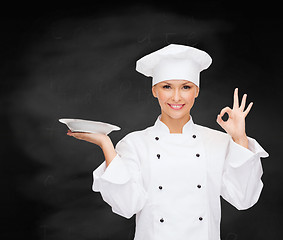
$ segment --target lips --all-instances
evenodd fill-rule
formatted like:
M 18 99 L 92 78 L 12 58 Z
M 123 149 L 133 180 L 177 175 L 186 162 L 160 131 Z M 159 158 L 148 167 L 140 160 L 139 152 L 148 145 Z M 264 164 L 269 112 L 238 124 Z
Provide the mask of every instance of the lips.
M 175 110 L 179 110 L 182 109 L 185 104 L 168 104 L 171 108 Z

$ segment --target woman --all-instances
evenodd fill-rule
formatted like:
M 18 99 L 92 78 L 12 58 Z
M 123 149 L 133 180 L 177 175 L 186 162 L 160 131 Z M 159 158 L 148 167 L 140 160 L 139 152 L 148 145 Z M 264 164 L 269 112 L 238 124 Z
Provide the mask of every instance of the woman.
M 99 145 L 103 151 L 106 160 L 93 173 L 94 177 L 93 190 L 100 192 L 104 200 L 112 207 L 112 211 L 124 217 L 129 218 L 136 214 L 136 225 L 135 240 L 182 240 L 187 239 L 208 240 L 220 240 L 220 220 L 221 216 L 220 201 L 220 195 L 238 209 L 246 209 L 252 206 L 257 202 L 263 186 L 261 179 L 262 169 L 260 158 L 269 156 L 255 140 L 246 136 L 245 129 L 245 118 L 251 109 L 252 103 L 245 109 L 247 94 L 243 96 L 240 104 L 238 98 L 238 88 L 235 89 L 233 108 L 225 107 L 217 117 L 217 121 L 228 134 L 194 124 L 191 116 L 190 111 L 199 92 L 199 76 L 201 71 L 209 67 L 212 60 L 207 53 L 198 49 L 181 45 L 172 44 L 137 60 L 137 71 L 153 78 L 152 94 L 158 99 L 161 110 L 161 114 L 154 125 L 142 131 L 137 131 L 129 134 L 118 143 L 115 150 L 109 137 L 101 134 L 73 133 L 69 131 L 67 135 Z M 226 122 L 221 119 L 226 112 L 230 116 Z

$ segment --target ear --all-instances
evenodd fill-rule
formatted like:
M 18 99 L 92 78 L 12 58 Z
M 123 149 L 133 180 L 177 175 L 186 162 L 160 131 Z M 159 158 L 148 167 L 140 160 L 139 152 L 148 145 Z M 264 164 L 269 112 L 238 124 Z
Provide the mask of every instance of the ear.
M 152 88 L 152 93 L 155 98 L 157 98 L 157 90 L 155 86 L 155 84 Z
M 196 86 L 196 91 L 195 98 L 197 98 L 199 94 L 199 88 L 200 87 Z

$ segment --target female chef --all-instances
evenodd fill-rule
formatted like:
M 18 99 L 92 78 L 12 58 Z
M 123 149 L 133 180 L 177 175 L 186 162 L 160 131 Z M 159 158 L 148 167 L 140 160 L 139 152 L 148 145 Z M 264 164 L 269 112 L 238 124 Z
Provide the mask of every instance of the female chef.
M 101 193 L 102 197 L 112 208 L 113 212 L 130 219 L 136 213 L 136 223 L 135 240 L 183 240 L 187 239 L 208 240 L 220 240 L 220 220 L 221 216 L 220 195 L 239 210 L 250 208 L 258 201 L 263 185 L 261 178 L 263 172 L 260 157 L 267 157 L 268 153 L 253 139 L 245 135 L 245 118 L 251 109 L 252 103 L 245 107 L 247 95 L 243 95 L 240 104 L 238 98 L 238 89 L 235 89 L 233 108 L 225 107 L 217 117 L 218 124 L 227 132 L 225 133 L 194 124 L 190 111 L 199 92 L 199 76 L 201 71 L 209 67 L 212 61 L 211 57 L 205 52 L 198 49 L 187 46 L 171 44 L 138 60 L 136 70 L 144 75 L 152 77 L 153 82 L 152 93 L 159 103 L 161 112 L 154 125 L 144 130 L 130 133 L 119 142 L 115 149 L 109 137 L 102 134 L 74 133 L 69 131 L 67 135 L 99 145 L 103 151 L 106 160 L 93 172 L 94 179 L 93 190 Z M 226 112 L 229 117 L 227 121 L 221 119 Z

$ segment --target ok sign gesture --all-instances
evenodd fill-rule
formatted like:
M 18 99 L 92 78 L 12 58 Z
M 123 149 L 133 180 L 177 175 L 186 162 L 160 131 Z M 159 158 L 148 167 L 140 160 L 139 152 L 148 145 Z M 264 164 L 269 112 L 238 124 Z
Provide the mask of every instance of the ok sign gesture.
M 248 94 L 244 94 L 240 105 L 239 107 L 238 89 L 237 87 L 234 91 L 234 98 L 233 109 L 229 108 L 231 107 L 226 107 L 222 109 L 220 113 L 217 117 L 217 122 L 232 138 L 235 142 L 243 146 L 244 147 L 248 148 L 248 141 L 245 130 L 245 119 L 252 107 L 253 104 L 252 101 L 244 111 L 246 103 L 247 95 Z M 222 118 L 225 113 L 227 113 L 229 117 L 227 121 L 224 121 Z

